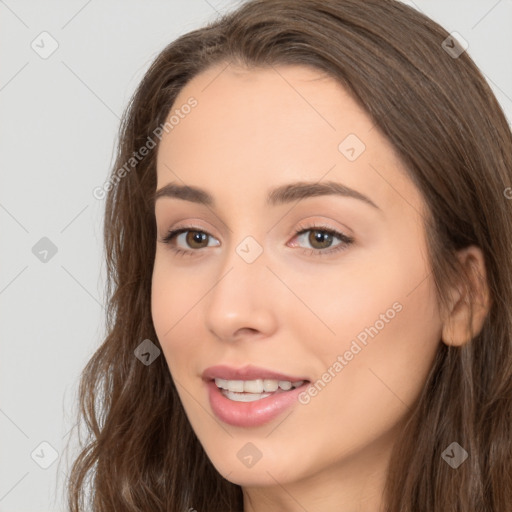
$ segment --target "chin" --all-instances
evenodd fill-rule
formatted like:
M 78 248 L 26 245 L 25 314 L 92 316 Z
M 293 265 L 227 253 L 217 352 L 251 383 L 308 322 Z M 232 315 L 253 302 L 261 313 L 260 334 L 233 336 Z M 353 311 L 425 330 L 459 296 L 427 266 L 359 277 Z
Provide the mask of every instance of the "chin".
M 209 459 L 221 476 L 232 483 L 246 487 L 275 486 L 277 482 L 283 485 L 300 478 L 298 470 L 299 461 L 286 458 L 285 454 L 276 453 L 271 457 L 265 455 L 264 442 L 259 443 L 261 447 L 261 458 L 257 459 L 257 452 L 249 441 L 241 441 L 232 447 L 224 447 L 212 456 L 208 453 Z M 249 459 L 252 452 L 253 460 Z

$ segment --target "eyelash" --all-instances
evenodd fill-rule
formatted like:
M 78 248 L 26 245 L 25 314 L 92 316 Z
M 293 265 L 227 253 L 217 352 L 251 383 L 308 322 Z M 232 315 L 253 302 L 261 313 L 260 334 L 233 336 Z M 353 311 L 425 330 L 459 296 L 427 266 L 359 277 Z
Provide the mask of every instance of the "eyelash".
M 302 253 L 312 255 L 319 256 L 336 253 L 345 250 L 354 242 L 353 238 L 326 226 L 316 225 L 311 225 L 307 226 L 299 226 L 299 230 L 295 232 L 293 239 L 309 231 L 316 231 L 330 235 L 341 240 L 341 243 L 333 247 L 325 249 L 304 249 Z M 170 249 L 177 255 L 182 256 L 192 256 L 199 251 L 198 249 L 190 250 L 186 250 L 176 247 L 171 244 L 175 237 L 185 232 L 191 231 L 205 234 L 210 237 L 208 233 L 202 229 L 191 226 L 187 226 L 173 230 L 170 230 L 167 235 L 160 240 L 160 242 L 169 245 Z

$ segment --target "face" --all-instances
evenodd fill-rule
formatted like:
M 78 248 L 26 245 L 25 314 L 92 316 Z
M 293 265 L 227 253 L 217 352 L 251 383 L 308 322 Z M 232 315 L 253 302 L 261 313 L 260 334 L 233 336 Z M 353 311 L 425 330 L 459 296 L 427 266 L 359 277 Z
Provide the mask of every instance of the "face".
M 337 481 L 365 472 L 374 475 L 381 471 L 403 420 L 421 390 L 439 343 L 442 330 L 427 253 L 423 221 L 426 206 L 391 146 L 341 85 L 315 70 L 300 65 L 250 70 L 220 65 L 198 75 L 182 89 L 169 116 L 176 116 L 158 148 L 156 216 L 158 236 L 152 286 L 152 318 L 168 365 L 190 423 L 216 469 L 229 480 L 248 488 L 275 484 L 313 486 L 316 479 Z M 193 97 L 197 103 L 193 108 L 182 108 Z

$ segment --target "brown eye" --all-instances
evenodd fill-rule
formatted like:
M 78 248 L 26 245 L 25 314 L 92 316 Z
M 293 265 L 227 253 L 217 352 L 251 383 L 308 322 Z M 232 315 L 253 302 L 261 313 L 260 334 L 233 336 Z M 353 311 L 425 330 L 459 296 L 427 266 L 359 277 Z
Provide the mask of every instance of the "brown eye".
M 329 232 L 322 230 L 310 230 L 310 234 L 308 237 L 308 241 L 314 249 L 325 249 L 330 247 L 333 241 L 333 235 Z
M 167 235 L 160 240 L 160 242 L 169 245 L 172 250 L 179 254 L 191 254 L 199 251 L 197 250 L 206 248 L 209 246 L 219 245 L 219 242 L 213 237 L 207 233 L 199 229 L 194 229 L 191 227 L 185 227 L 174 230 L 170 230 Z
M 188 230 L 185 239 L 186 243 L 189 247 L 194 249 L 201 248 L 208 246 L 208 235 L 206 233 L 198 231 Z M 206 241 L 206 245 L 203 245 L 205 241 Z
M 322 255 L 334 253 L 346 249 L 354 242 L 353 238 L 335 230 L 326 227 L 325 226 L 301 226 L 300 230 L 296 234 L 296 238 L 298 245 L 304 249 L 310 255 Z

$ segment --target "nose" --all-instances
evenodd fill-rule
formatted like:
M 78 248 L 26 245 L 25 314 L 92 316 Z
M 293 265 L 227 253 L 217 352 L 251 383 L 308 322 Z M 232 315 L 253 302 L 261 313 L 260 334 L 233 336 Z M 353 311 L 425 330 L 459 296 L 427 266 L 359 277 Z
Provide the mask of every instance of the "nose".
M 220 268 L 217 278 L 210 292 L 206 298 L 205 321 L 207 329 L 219 339 L 226 341 L 235 341 L 247 338 L 253 339 L 270 336 L 277 329 L 279 282 L 267 267 L 267 262 L 264 251 L 255 261 L 246 260 L 233 248 L 229 252 Z

